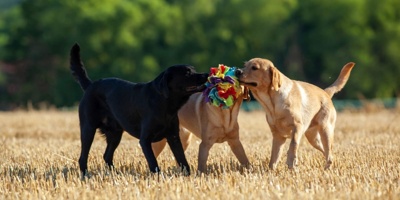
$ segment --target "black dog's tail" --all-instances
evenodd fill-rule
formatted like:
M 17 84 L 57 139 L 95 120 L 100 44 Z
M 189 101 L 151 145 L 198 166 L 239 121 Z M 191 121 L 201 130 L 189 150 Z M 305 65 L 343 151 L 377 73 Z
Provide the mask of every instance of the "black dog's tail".
M 87 74 L 82 61 L 81 62 L 80 53 L 80 46 L 76 43 L 72 48 L 70 52 L 70 69 L 72 74 L 77 81 L 78 81 L 81 86 L 83 90 L 86 90 L 91 83 L 92 83 Z

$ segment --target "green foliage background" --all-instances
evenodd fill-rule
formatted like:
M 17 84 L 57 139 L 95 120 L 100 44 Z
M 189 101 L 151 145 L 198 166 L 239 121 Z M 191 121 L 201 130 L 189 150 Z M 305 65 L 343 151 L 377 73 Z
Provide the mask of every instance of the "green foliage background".
M 208 72 L 209 68 L 221 63 L 231 66 L 241 67 L 243 62 L 253 57 L 262 57 L 271 59 L 280 70 L 291 78 L 310 82 L 324 88 L 335 80 L 342 66 L 349 61 L 357 62 L 346 88 L 334 98 L 383 98 L 394 97 L 399 94 L 400 78 L 400 0 L 338 0 L 334 1 L 324 0 L 166 0 L 73 0 L 65 1 L 43 0 L 3 0 L 0 4 L 0 109 L 7 109 L 26 105 L 28 101 L 36 105 L 43 101 L 59 107 L 75 105 L 82 96 L 82 92 L 71 76 L 68 68 L 69 50 L 76 41 L 81 45 L 83 59 L 91 79 L 114 76 L 137 82 L 149 81 L 168 66 L 180 63 L 193 64 L 198 71 Z

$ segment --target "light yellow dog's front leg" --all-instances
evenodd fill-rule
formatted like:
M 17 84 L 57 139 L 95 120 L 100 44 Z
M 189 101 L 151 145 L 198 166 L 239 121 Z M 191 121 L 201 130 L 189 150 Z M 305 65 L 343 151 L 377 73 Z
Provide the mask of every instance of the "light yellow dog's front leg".
M 301 138 L 303 134 L 302 126 L 301 123 L 299 123 L 293 127 L 292 130 L 292 137 L 288 152 L 287 159 L 287 164 L 289 169 L 293 169 L 294 167 L 297 163 L 297 158 L 298 158 L 297 154 L 300 143 Z
M 287 139 L 283 137 L 278 134 L 274 134 L 273 132 L 273 136 L 272 147 L 271 156 L 269 164 L 269 168 L 273 170 L 277 168 L 276 167 L 278 163 L 279 159 L 281 155 L 281 151 L 284 144 L 286 140 Z

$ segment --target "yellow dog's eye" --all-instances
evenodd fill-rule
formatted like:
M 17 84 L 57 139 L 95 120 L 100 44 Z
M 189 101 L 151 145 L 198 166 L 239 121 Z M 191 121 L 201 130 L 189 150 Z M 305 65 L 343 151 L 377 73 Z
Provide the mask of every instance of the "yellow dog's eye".
M 257 70 L 258 68 L 257 67 L 253 65 L 251 68 L 253 70 Z

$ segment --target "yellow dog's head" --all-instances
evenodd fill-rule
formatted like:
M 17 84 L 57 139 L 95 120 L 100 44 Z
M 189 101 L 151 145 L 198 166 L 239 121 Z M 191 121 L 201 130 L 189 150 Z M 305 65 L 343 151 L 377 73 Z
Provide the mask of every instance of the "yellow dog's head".
M 278 91 L 281 86 L 282 82 L 281 78 L 281 74 L 271 61 L 267 59 L 258 58 L 254 58 L 244 63 L 243 69 L 238 69 L 235 73 L 239 80 L 240 84 L 249 87 L 250 89 L 265 88 L 270 88 L 273 90 Z

